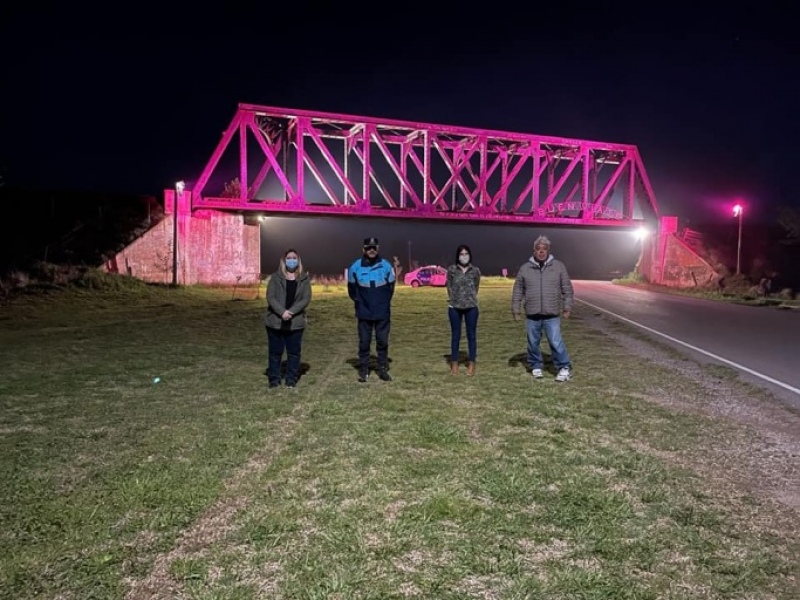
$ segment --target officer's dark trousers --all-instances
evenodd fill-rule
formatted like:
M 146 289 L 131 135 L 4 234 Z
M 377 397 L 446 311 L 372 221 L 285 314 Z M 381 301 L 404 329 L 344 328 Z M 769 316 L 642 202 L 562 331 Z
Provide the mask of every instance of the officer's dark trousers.
M 388 344 L 390 328 L 390 319 L 384 319 L 378 320 L 358 319 L 358 325 L 359 347 L 359 361 L 361 369 L 366 369 L 369 363 L 370 351 L 373 329 L 375 334 L 377 359 L 379 369 L 388 369 Z

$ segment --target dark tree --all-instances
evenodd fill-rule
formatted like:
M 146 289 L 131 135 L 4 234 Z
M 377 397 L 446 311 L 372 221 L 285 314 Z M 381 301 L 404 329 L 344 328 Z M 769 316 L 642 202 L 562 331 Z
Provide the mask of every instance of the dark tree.
M 778 223 L 784 230 L 786 235 L 785 239 L 781 240 L 782 244 L 794 246 L 800 245 L 800 211 L 789 207 L 781 207 L 779 210 Z

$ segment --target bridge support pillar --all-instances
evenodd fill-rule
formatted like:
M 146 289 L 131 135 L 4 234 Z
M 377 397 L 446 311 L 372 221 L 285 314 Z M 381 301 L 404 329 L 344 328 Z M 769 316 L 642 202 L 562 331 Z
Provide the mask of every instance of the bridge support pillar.
M 719 275 L 709 263 L 686 244 L 678 233 L 678 219 L 674 216 L 661 216 L 657 234 L 649 237 L 643 241 L 641 256 L 635 270 L 649 282 L 670 287 L 684 288 L 707 287 L 717 283 Z
M 179 196 L 177 209 L 177 259 L 178 284 L 183 285 L 201 284 L 214 285 L 257 284 L 260 278 L 260 234 L 258 221 L 246 221 L 242 214 L 208 210 L 191 211 L 191 192 L 187 191 Z M 174 208 L 175 190 L 166 189 L 165 194 L 165 218 L 103 265 L 104 270 L 126 274 L 148 282 L 171 284 L 173 269 Z
M 634 270 L 652 284 L 664 284 L 664 271 L 666 264 L 667 250 L 670 238 L 674 237 L 677 232 L 677 216 L 662 216 L 659 220 L 657 233 L 649 236 L 642 241 L 642 252 Z

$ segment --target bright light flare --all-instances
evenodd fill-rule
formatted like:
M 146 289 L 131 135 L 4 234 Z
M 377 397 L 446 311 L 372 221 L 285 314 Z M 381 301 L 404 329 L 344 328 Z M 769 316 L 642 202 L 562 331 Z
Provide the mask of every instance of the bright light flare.
M 742 215 L 743 211 L 743 206 L 740 204 L 736 204 L 733 208 L 733 215 L 736 217 Z
M 175 187 L 177 191 L 179 194 L 183 192 L 185 188 L 185 182 L 183 181 L 180 181 L 176 182 Z
M 644 240 L 650 233 L 646 227 L 642 226 L 632 232 L 632 234 L 636 240 Z

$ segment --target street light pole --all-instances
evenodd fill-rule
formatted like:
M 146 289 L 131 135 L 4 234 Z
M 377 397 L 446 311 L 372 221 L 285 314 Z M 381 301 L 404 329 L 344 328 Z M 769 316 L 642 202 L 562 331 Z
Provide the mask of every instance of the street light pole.
M 411 240 L 408 240 L 408 272 L 410 272 L 413 270 L 412 261 L 411 247 L 412 243 Z
M 178 198 L 180 194 L 182 194 L 185 188 L 185 181 L 178 181 L 175 185 L 175 192 L 173 202 L 173 235 L 172 286 L 178 286 Z
M 742 223 L 743 209 L 742 205 L 738 204 L 734 207 L 734 216 L 738 216 L 738 232 L 737 255 L 737 259 L 736 274 L 739 275 L 741 274 L 741 257 L 742 235 Z

